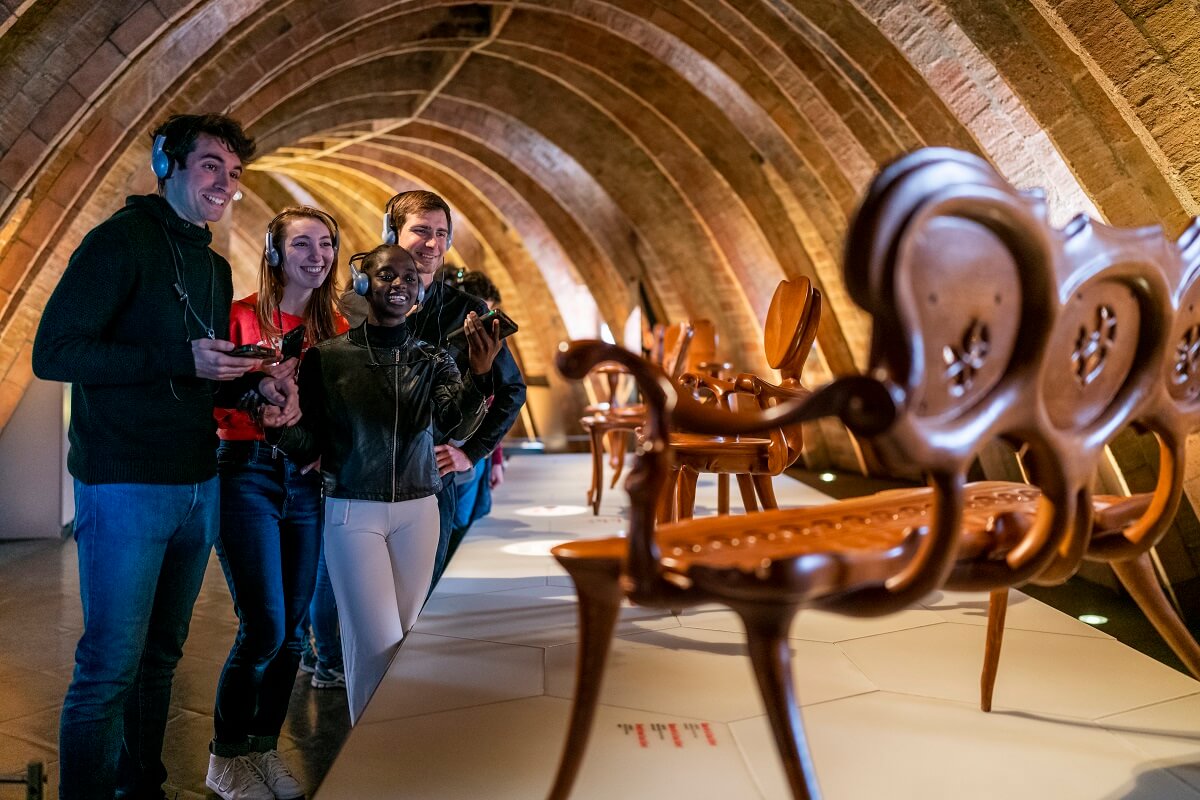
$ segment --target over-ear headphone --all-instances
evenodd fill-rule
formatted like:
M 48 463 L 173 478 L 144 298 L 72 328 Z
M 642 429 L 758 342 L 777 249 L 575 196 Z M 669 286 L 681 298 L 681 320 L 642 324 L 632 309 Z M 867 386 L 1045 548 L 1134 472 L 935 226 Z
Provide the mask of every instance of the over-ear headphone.
M 385 208 L 381 238 L 382 244 L 392 245 L 396 245 L 398 241 L 398 234 L 392 218 L 392 213 L 394 204 L 399 195 L 390 198 Z
M 264 258 L 267 264 L 273 268 L 279 267 L 282 262 L 282 254 L 275 244 L 274 237 L 278 225 L 283 218 L 288 215 L 315 218 L 324 223 L 330 232 L 333 251 L 333 264 L 336 265 L 340 239 L 339 227 L 335 219 L 327 213 L 318 209 L 307 206 L 302 206 L 297 208 L 288 208 L 276 215 L 268 225 L 265 236 L 264 249 Z
M 170 175 L 172 168 L 172 163 L 170 155 L 165 150 L 166 136 L 162 134 L 158 134 L 154 139 L 151 156 L 151 167 L 156 177 L 161 180 L 165 179 Z
M 350 258 L 348 263 L 351 271 L 351 287 L 356 294 L 364 296 L 369 292 L 370 282 L 369 275 L 357 268 L 354 262 L 358 260 L 364 260 L 370 253 L 357 253 Z M 418 274 L 416 304 L 423 304 L 426 294 L 426 289 Z
M 394 196 L 388 200 L 384 212 L 381 236 L 381 244 L 394 245 L 398 243 L 398 232 L 393 219 L 395 202 L 410 192 L 406 192 Z M 448 230 L 446 249 L 450 248 L 452 244 L 452 232 Z M 447 212 L 447 223 L 451 223 Z

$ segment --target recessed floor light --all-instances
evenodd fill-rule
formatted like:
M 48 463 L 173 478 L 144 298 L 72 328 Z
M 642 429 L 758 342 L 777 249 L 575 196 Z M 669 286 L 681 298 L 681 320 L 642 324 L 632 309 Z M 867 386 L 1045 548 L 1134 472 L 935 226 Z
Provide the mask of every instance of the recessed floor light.
M 1108 618 L 1100 615 L 1092 614 L 1083 614 L 1078 616 L 1079 620 L 1088 624 L 1096 626 L 1102 625 L 1108 622 Z
M 836 478 L 835 474 L 830 472 L 824 472 L 819 475 L 819 479 L 824 482 L 833 482 Z
M 512 512 L 520 516 L 543 517 L 557 517 L 577 515 L 585 513 L 589 508 L 571 505 L 549 505 L 547 506 L 537 506 L 521 508 Z

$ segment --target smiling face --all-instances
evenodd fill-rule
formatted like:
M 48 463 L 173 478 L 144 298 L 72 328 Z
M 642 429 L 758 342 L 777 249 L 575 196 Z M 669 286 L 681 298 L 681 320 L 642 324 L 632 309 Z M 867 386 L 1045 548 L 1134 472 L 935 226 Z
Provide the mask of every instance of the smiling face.
M 332 234 L 324 222 L 311 217 L 297 217 L 284 224 L 282 244 L 284 285 L 288 288 L 310 292 L 320 287 L 329 277 L 334 258 Z
M 163 195 L 178 215 L 191 223 L 202 226 L 220 219 L 239 186 L 242 169 L 242 160 L 219 139 L 207 133 L 199 133 L 196 138 L 194 148 L 186 157 L 184 168 L 175 168 L 163 184 Z
M 410 213 L 405 216 L 397 238 L 397 244 L 411 254 L 420 272 L 422 280 L 427 286 L 431 283 L 435 272 L 442 266 L 449 243 L 449 224 L 445 212 L 439 209 Z
M 401 324 L 409 311 L 415 305 L 420 277 L 415 263 L 411 256 L 401 247 L 392 247 L 382 259 L 368 258 L 363 270 L 369 276 L 369 288 L 366 297 L 368 305 L 368 320 L 371 324 L 390 327 Z

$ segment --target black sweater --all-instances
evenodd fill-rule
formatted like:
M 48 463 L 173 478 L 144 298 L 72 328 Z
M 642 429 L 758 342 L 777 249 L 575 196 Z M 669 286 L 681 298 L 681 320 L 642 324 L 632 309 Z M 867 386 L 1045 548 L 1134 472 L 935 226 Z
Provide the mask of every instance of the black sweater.
M 185 484 L 201 482 L 216 475 L 214 404 L 231 405 L 262 378 L 260 373 L 220 384 L 197 378 L 190 342 L 214 332 L 218 338 L 227 338 L 233 281 L 229 263 L 210 249 L 211 231 L 182 220 L 162 197 L 151 195 L 128 197 L 126 206 L 88 233 L 74 253 L 45 308 L 34 343 L 33 368 L 39 378 L 73 383 L 68 470 L 86 484 L 111 483 Z M 187 291 L 188 303 L 181 301 L 176 284 Z

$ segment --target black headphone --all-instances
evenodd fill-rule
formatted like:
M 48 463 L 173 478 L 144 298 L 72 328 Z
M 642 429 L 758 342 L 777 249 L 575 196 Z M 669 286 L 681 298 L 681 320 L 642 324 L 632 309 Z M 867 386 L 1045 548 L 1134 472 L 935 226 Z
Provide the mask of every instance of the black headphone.
M 264 258 L 267 264 L 273 268 L 279 267 L 282 262 L 282 254 L 275 245 L 274 238 L 277 225 L 284 216 L 290 214 L 318 219 L 325 224 L 331 235 L 333 251 L 333 266 L 336 267 L 340 238 L 339 228 L 335 219 L 327 212 L 308 206 L 286 209 L 274 217 L 267 227 L 264 246 Z
M 352 255 L 348 261 L 351 272 L 351 288 L 357 295 L 364 296 L 368 294 L 370 285 L 370 278 L 368 274 L 356 268 L 354 261 L 365 260 L 369 253 L 364 252 Z M 425 284 L 420 280 L 420 276 L 418 272 L 416 303 L 420 304 L 424 302 L 426 291 Z

